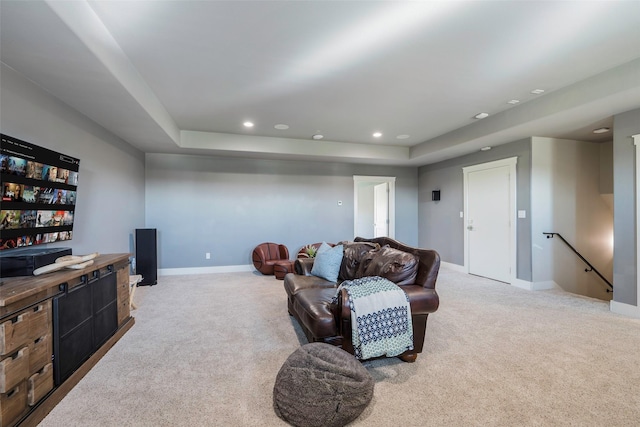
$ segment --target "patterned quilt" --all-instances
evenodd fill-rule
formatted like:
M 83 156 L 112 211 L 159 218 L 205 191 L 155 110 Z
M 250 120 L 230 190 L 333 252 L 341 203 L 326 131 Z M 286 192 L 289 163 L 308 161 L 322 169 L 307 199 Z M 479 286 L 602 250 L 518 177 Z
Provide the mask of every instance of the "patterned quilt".
M 354 354 L 357 358 L 362 360 L 381 356 L 396 356 L 407 350 L 413 349 L 413 333 L 409 300 L 404 291 L 394 283 L 384 278 L 376 276 L 371 276 L 342 282 L 338 288 L 338 292 L 343 288 L 347 289 L 349 306 L 351 311 L 352 335 Z

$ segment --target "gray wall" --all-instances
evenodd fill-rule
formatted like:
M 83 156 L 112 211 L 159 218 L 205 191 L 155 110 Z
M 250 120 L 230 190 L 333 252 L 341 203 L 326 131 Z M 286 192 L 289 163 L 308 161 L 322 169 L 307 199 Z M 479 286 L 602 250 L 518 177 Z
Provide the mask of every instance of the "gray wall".
M 613 151 L 614 171 L 614 276 L 614 301 L 635 306 L 637 305 L 636 263 L 636 240 L 638 232 L 635 222 L 635 203 L 636 197 L 634 165 L 635 161 L 635 149 L 631 135 L 640 134 L 640 109 L 638 109 L 614 116 L 614 147 Z
M 418 245 L 417 195 L 418 191 L 417 168 L 393 167 L 331 163 L 249 159 L 187 155 L 146 154 L 146 226 L 158 229 L 159 243 L 159 268 L 209 267 L 251 264 L 251 252 L 257 244 L 267 241 L 283 243 L 289 248 L 292 259 L 302 245 L 322 241 L 335 242 L 354 238 L 354 175 L 396 176 L 396 238 L 410 245 Z M 211 259 L 205 259 L 205 252 L 211 253 Z
M 0 64 L 0 112 L 0 130 L 5 134 L 79 158 L 80 163 L 77 202 L 74 223 L 73 237 L 71 241 L 53 243 L 41 247 L 71 247 L 74 254 L 101 253 L 122 253 L 131 251 L 130 239 L 134 229 L 144 226 L 144 155 L 103 128 L 41 89 L 10 68 Z
M 460 265 L 464 265 L 464 246 L 463 219 L 459 216 L 463 209 L 463 167 L 511 157 L 517 157 L 517 210 L 526 210 L 527 218 L 517 220 L 517 279 L 531 281 L 531 222 L 530 218 L 531 150 L 531 139 L 527 139 L 495 147 L 489 151 L 476 153 L 421 167 L 418 174 L 419 190 L 418 202 L 419 206 L 419 246 L 437 250 L 443 261 Z M 431 201 L 432 190 L 441 190 L 441 201 Z

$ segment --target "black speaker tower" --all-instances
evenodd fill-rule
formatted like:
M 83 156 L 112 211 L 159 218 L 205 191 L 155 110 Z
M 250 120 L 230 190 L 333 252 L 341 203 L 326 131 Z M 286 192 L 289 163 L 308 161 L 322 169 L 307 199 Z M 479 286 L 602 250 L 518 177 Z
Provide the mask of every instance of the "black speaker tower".
M 157 229 L 136 229 L 136 239 L 135 243 L 136 251 L 136 274 L 142 275 L 142 280 L 137 286 L 151 285 L 150 286 L 157 284 Z

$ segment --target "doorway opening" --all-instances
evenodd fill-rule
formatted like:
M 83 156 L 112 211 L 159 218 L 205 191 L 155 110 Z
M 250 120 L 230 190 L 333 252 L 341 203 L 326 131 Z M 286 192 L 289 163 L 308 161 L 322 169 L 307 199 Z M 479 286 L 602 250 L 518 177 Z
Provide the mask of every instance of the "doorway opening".
M 357 236 L 368 238 L 377 237 L 386 237 L 395 238 L 395 177 L 367 176 L 354 176 L 354 237 Z

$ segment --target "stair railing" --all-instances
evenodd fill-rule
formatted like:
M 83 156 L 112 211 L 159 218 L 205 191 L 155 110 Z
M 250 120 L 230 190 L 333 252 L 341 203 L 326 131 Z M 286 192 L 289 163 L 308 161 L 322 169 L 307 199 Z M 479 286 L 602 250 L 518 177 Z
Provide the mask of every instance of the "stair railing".
M 613 288 L 613 284 L 608 280 L 588 261 L 568 242 L 562 237 L 560 233 L 554 233 L 556 232 L 549 233 L 545 232 L 542 234 L 546 235 L 547 239 L 554 238 L 552 237 L 557 236 L 582 260 L 589 268 L 585 268 L 585 272 L 589 272 L 593 271 L 605 282 L 610 289 L 606 289 L 606 293 L 612 292 Z

